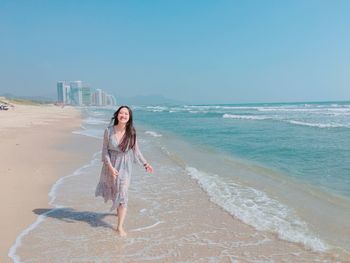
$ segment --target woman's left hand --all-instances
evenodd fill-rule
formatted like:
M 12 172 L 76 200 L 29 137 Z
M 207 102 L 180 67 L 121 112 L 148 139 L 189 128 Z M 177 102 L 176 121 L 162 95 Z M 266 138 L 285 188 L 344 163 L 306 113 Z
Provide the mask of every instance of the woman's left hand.
M 153 167 L 149 164 L 148 163 L 144 166 L 146 170 L 146 171 L 150 173 L 153 173 Z

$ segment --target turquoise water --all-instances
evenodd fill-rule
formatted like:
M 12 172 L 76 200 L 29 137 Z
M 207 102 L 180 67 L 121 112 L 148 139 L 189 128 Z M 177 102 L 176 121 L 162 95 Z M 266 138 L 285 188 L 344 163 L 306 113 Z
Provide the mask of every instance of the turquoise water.
M 277 171 L 291 177 L 306 181 L 312 185 L 342 196 L 350 197 L 350 102 L 315 102 L 311 103 L 299 103 L 220 105 L 200 105 L 192 106 L 188 105 L 172 106 L 134 106 L 136 122 L 151 127 L 161 132 L 170 132 L 194 144 L 205 145 L 231 155 Z

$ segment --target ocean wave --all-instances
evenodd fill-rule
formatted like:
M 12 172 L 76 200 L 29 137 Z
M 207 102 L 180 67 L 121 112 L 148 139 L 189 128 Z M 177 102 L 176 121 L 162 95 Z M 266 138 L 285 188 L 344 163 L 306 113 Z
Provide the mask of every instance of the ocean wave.
M 274 116 L 248 115 L 227 114 L 223 114 L 222 117 L 225 118 L 235 119 L 248 120 L 272 120 L 277 121 L 286 122 L 293 125 L 297 125 L 304 126 L 320 128 L 350 128 L 350 124 L 340 123 L 328 123 L 326 122 L 331 119 L 328 118 L 328 120 L 324 120 L 326 123 L 312 122 L 303 121 L 295 120 L 290 120 L 284 116 L 274 115 Z M 343 122 L 345 121 L 340 121 Z
M 211 105 L 185 105 L 184 108 L 187 109 L 205 110 L 213 110 L 211 109 L 218 110 L 229 110 L 244 109 L 248 110 L 253 109 L 257 109 L 260 107 L 254 106 L 229 106 Z
M 162 106 L 147 106 L 145 109 L 149 111 L 156 112 L 160 112 L 167 111 L 168 109 L 168 107 Z
M 284 107 L 260 107 L 256 109 L 261 112 L 291 112 L 304 113 L 321 114 L 338 113 L 342 113 L 346 115 L 350 114 L 350 108 L 346 107 L 317 107 L 309 108 L 299 107 L 294 108 Z
M 302 244 L 316 251 L 324 251 L 328 249 L 328 245 L 321 240 L 308 229 L 307 224 L 297 217 L 293 210 L 282 204 L 276 200 L 269 197 L 264 193 L 253 188 L 244 186 L 231 182 L 226 182 L 217 175 L 210 175 L 200 171 L 192 167 L 187 167 L 186 170 L 191 177 L 198 182 L 202 189 L 210 196 L 210 200 L 223 208 L 232 215 L 238 218 L 245 223 L 252 226 L 260 231 L 272 231 L 278 234 L 281 239 Z
M 271 119 L 271 117 L 265 116 L 261 116 L 245 115 L 241 115 L 229 114 L 225 114 L 221 117 L 226 118 L 238 119 L 253 120 L 262 120 Z
M 305 126 L 321 128 L 350 128 L 350 126 L 349 125 L 339 124 L 321 123 L 312 123 L 300 121 L 292 120 L 290 120 L 286 122 L 289 122 L 291 124 Z
M 145 131 L 145 134 L 151 135 L 151 136 L 156 137 L 160 137 L 163 135 L 153 131 Z
M 204 110 L 200 111 L 197 111 L 192 110 L 188 111 L 189 113 L 194 114 L 205 114 L 209 112 Z

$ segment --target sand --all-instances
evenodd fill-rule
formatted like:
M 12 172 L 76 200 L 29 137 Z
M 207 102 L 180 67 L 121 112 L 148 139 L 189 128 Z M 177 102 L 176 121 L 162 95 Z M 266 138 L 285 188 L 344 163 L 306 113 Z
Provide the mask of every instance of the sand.
M 0 262 L 12 262 L 7 255 L 10 248 L 14 243 L 18 235 L 35 220 L 37 216 L 32 210 L 48 206 L 49 199 L 48 194 L 53 184 L 61 177 L 70 173 L 91 159 L 92 154 L 98 150 L 100 146 L 99 140 L 74 134 L 70 131 L 80 128 L 81 120 L 80 112 L 72 107 L 59 107 L 52 105 L 35 106 L 31 105 L 16 105 L 8 111 L 0 111 L 0 174 L 1 178 L 0 191 L 1 220 L 0 225 Z M 82 150 L 85 154 L 81 155 Z

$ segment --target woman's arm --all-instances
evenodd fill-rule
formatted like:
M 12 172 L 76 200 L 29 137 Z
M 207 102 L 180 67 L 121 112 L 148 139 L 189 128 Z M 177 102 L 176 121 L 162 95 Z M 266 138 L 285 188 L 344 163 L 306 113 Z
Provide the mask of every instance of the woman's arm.
M 104 132 L 103 144 L 102 151 L 102 162 L 106 164 L 110 169 L 112 166 L 109 153 L 108 151 L 109 137 L 109 131 L 107 127 Z
M 111 174 L 115 179 L 118 174 L 118 171 L 114 168 L 111 162 L 110 155 L 108 150 L 109 138 L 109 128 L 106 128 L 104 134 L 103 144 L 102 151 L 102 161 L 108 168 Z
M 152 172 L 153 172 L 153 168 L 152 167 L 147 161 L 144 157 L 139 148 L 138 142 L 137 138 L 135 142 L 134 154 L 135 160 L 147 170 L 145 171 Z

